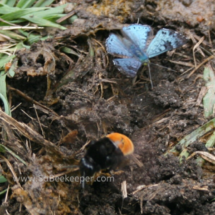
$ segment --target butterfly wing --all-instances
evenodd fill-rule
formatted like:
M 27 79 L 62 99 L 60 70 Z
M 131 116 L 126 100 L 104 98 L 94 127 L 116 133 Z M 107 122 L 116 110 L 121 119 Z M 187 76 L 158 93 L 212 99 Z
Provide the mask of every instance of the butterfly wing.
M 136 46 L 140 48 L 141 51 L 145 51 L 149 44 L 152 38 L 153 32 L 151 27 L 147 25 L 133 24 L 132 25 L 124 27 L 123 27 L 121 31 L 124 36 L 133 42 Z
M 125 59 L 114 59 L 113 62 L 116 67 L 117 67 L 119 71 L 127 76 L 131 77 L 135 77 L 137 73 L 137 72 L 141 66 L 142 64 L 141 62 L 133 58 L 125 58 L 127 59 L 123 58 Z
M 178 32 L 172 30 L 166 29 L 163 29 L 159 30 L 155 37 L 150 44 L 146 52 L 149 58 L 159 55 L 163 53 L 174 49 L 181 46 L 187 42 L 187 38 L 185 36 Z
M 115 55 L 122 56 L 133 57 L 133 54 L 130 52 L 129 51 L 126 45 L 125 46 L 125 42 L 123 42 L 123 37 L 122 39 L 119 35 L 111 34 L 110 35 L 107 39 L 106 42 L 106 48 L 108 53 Z

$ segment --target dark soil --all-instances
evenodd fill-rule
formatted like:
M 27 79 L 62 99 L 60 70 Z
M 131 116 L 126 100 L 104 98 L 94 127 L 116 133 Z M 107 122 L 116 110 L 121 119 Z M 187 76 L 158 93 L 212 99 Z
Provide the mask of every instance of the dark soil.
M 8 140 L 4 144 L 27 162 L 26 166 L 7 151 L 4 155 L 10 162 L 17 176 L 29 176 L 33 177 L 66 175 L 75 177 L 80 174 L 77 168 L 80 158 L 84 156 L 84 150 L 79 150 L 87 141 L 99 139 L 109 133 L 116 132 L 122 133 L 131 138 L 135 147 L 134 155 L 130 156 L 130 164 L 113 174 L 114 182 L 96 182 L 81 192 L 79 182 L 20 182 L 22 189 L 17 185 L 6 163 L 2 163 L 2 170 L 11 188 L 9 194 L 10 198 L 6 204 L 3 202 L 0 208 L 0 214 L 6 214 L 6 210 L 11 214 L 61 214 L 112 215 L 117 214 L 136 215 L 140 214 L 149 215 L 215 215 L 215 184 L 213 179 L 214 165 L 205 162 L 204 166 L 198 166 L 195 157 L 188 160 L 184 159 L 180 160 L 177 155 L 167 152 L 184 137 L 208 121 L 204 118 L 202 105 L 196 105 L 200 90 L 205 84 L 201 76 L 204 67 L 199 68 L 193 75 L 188 77 L 191 71 L 184 73 L 189 68 L 184 64 L 193 62 L 193 48 L 196 40 L 191 40 L 183 47 L 176 49 L 171 56 L 166 53 L 152 59 L 150 66 L 153 84 L 152 90 L 148 76 L 148 66 L 142 69 L 135 80 L 127 78 L 116 69 L 112 62 L 112 56 L 107 55 L 105 48 L 105 41 L 111 31 L 117 32 L 125 23 L 134 23 L 139 19 L 140 24 L 150 24 L 156 31 L 162 27 L 169 28 L 183 32 L 192 38 L 200 38 L 204 35 L 205 39 L 202 45 L 206 51 L 210 49 L 209 42 L 215 39 L 214 31 L 208 37 L 208 14 L 205 14 L 205 22 L 196 23 L 192 16 L 192 3 L 188 4 L 184 1 L 170 1 L 172 8 L 168 8 L 166 4 L 161 1 L 113 1 L 84 1 L 76 6 L 76 12 L 78 19 L 63 32 L 58 32 L 54 39 L 37 43 L 32 46 L 30 50 L 22 50 L 16 54 L 19 66 L 13 79 L 7 79 L 8 93 L 12 106 L 17 108 L 12 112 L 12 117 L 19 122 L 24 123 L 30 128 L 30 136 L 10 124 L 2 123 L 10 134 Z M 196 151 L 209 151 L 205 146 L 206 139 L 202 139 L 187 147 L 190 154 Z M 172 10 L 177 8 L 179 4 L 185 5 L 187 11 L 190 5 L 190 11 L 186 21 L 180 14 L 176 17 L 172 15 Z M 61 51 L 61 46 L 68 46 L 78 54 L 66 54 Z M 127 198 L 122 198 L 121 183 L 126 180 Z M 199 65 L 209 55 L 205 52 L 206 57 L 197 52 L 196 59 Z M 178 145 L 178 153 L 183 149 Z M 92 47 L 94 54 L 89 55 Z M 184 62 L 183 66 L 176 62 Z M 49 141 L 52 145 L 45 145 Z

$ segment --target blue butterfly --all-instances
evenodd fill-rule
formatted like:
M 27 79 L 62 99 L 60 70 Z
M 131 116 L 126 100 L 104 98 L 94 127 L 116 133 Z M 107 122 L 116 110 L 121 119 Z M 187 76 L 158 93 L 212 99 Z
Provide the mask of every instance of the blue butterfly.
M 132 24 L 132 25 L 122 28 L 121 32 L 122 36 L 114 34 L 110 34 L 106 41 L 106 48 L 108 53 L 122 58 L 113 59 L 114 66 L 115 64 L 118 70 L 126 75 L 134 78 L 142 64 L 149 62 L 149 58 L 151 58 L 181 46 L 187 42 L 187 38 L 183 35 L 175 31 L 168 29 L 163 29 L 159 30 L 153 39 L 153 32 L 151 27 L 147 25 L 136 24 Z

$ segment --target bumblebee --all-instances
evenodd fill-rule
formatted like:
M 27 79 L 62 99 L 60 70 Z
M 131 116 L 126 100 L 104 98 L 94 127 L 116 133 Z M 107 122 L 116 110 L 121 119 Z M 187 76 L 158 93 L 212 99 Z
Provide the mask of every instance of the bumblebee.
M 134 149 L 134 147 L 132 141 L 126 136 L 122 134 L 118 133 L 112 133 L 97 141 L 91 141 L 87 147 L 87 150 L 85 156 L 81 159 L 80 164 L 80 172 L 82 177 L 84 178 L 87 176 L 92 176 L 97 172 L 104 169 L 109 170 L 116 169 L 123 161 L 125 157 L 126 156 L 133 153 Z M 82 186 L 83 190 L 85 186 L 85 180 L 81 181 Z

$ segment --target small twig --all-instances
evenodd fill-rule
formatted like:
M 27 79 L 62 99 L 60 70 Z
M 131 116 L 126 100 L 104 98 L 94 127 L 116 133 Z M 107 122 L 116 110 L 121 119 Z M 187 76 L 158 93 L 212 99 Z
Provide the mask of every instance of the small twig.
M 35 107 L 35 105 L 33 105 L 36 115 L 40 128 L 42 132 L 44 138 L 45 138 L 45 134 L 43 129 L 41 125 L 41 124 L 37 111 Z
M 32 154 L 31 145 L 29 145 L 29 143 L 27 139 L 26 140 L 26 148 L 29 154 L 29 158 Z
M 14 128 L 18 130 L 18 132 L 19 132 L 27 138 L 32 141 L 43 146 L 44 147 L 49 151 L 51 151 L 57 154 L 58 155 L 64 156 L 64 154 L 60 152 L 58 147 L 53 143 L 43 138 L 43 136 L 38 133 L 31 128 L 27 125 L 23 123 L 21 123 L 17 121 L 13 118 L 8 115 L 4 112 L 0 110 L 0 119 L 4 121 L 9 125 Z
M 211 56 L 206 59 L 201 63 L 192 71 L 191 72 L 188 76 L 189 79 L 197 69 L 198 70 L 203 64 L 204 64 L 210 60 L 214 58 L 213 54 L 212 56 Z
M 128 194 L 127 196 L 127 186 L 126 181 L 123 181 L 121 184 L 122 197 L 123 199 L 127 198 Z
M 198 106 L 202 103 L 203 97 L 206 95 L 207 91 L 207 87 L 203 86 L 200 91 L 197 99 L 196 104 Z
M 62 176 L 68 174 L 72 172 L 75 172 L 79 170 L 79 168 L 74 168 L 74 169 L 66 171 L 67 172 L 58 173 L 60 174 L 53 175 L 50 177 L 48 178 L 52 180 L 54 179 Z
M 132 192 L 132 196 L 133 195 L 142 190 L 147 187 L 145 186 L 147 185 L 139 185 L 136 190 Z
M 7 36 L 0 33 L 0 36 L 6 40 L 13 40 L 11 38 Z
M 137 158 L 134 153 L 133 155 L 132 153 L 131 157 L 134 162 L 139 166 L 137 167 L 141 167 L 139 168 L 143 167 L 143 163 L 139 160 Z
M 115 81 L 110 80 L 106 79 L 99 79 L 99 81 L 109 83 L 117 84 L 117 82 Z
M 35 119 L 32 117 L 23 110 L 21 108 L 21 111 L 33 121 Z
M 0 155 L 0 157 L 4 159 L 7 164 L 7 165 L 10 170 L 12 174 L 14 179 L 20 188 L 23 189 L 19 182 L 18 178 L 11 164 L 8 159 L 7 160 L 4 156 Z
M 199 52 L 200 49 L 199 46 L 204 40 L 204 35 L 195 45 L 193 48 L 193 55 L 195 67 L 196 67 L 196 63 L 195 52 L 196 48 Z M 204 57 L 205 57 L 205 56 L 204 55 Z
M 197 37 L 199 38 L 195 38 L 195 34 L 193 34 L 190 32 L 189 36 L 193 43 L 197 43 L 197 40 L 201 40 L 201 38 Z M 197 44 L 197 46 L 195 45 L 196 46 L 199 53 L 204 57 L 205 57 L 204 53 L 202 51 L 199 47 Z M 195 59 L 194 58 L 194 60 L 195 60 Z
M 160 184 L 154 184 L 150 185 L 146 185 L 148 186 L 144 185 L 139 185 L 136 190 L 131 193 L 133 195 L 142 190 L 146 188 L 156 187 Z
M 176 64 L 185 66 L 190 67 L 194 67 L 194 65 L 193 64 L 189 62 L 177 61 L 169 60 L 169 62 Z
M 22 106 L 22 103 L 19 103 L 19 104 L 12 108 L 11 107 L 11 112 L 12 112 L 17 109 L 21 104 Z
M 210 31 L 209 29 L 208 31 L 209 43 L 211 47 L 213 47 L 212 44 Z
M 5 196 L 5 200 L 4 203 L 6 203 L 8 199 L 8 195 L 10 187 L 11 186 L 8 186 L 7 191 Z
M 76 155 L 83 151 L 86 147 L 91 141 L 87 141 L 77 152 L 75 152 Z
M 188 160 L 195 156 L 195 155 L 199 155 L 204 159 L 213 164 L 215 164 L 215 156 L 207 152 L 203 151 L 197 151 L 193 153 L 192 152 L 192 156 L 191 154 L 187 159 Z
M 38 29 L 44 29 L 44 27 L 36 27 L 38 26 L 34 27 L 29 27 L 23 26 L 25 27 L 21 26 L 14 26 L 10 27 L 6 26 L 8 27 L 0 27 L 0 30 L 8 30 L 23 29 L 27 30 Z
M 209 191 L 208 186 L 204 186 L 202 187 L 198 186 L 194 186 L 193 188 L 194 190 L 205 191 Z
M 15 92 L 16 93 L 24 98 L 28 101 L 33 103 L 34 104 L 35 104 L 45 109 L 45 110 L 49 110 L 47 111 L 55 116 L 59 116 L 56 112 L 46 106 L 43 105 L 33 99 L 25 94 L 19 90 L 12 87 L 8 85 L 7 84 L 8 89 Z
M 19 210 L 20 213 L 22 210 L 22 203 L 20 203 Z
M 0 21 L 2 21 L 2 22 L 12 26 L 18 26 L 14 24 L 5 20 L 1 18 L 0 17 Z
M 64 21 L 74 15 L 76 12 L 74 9 L 73 11 L 72 11 L 64 16 L 65 17 L 62 17 L 56 20 L 56 23 L 60 23 Z

